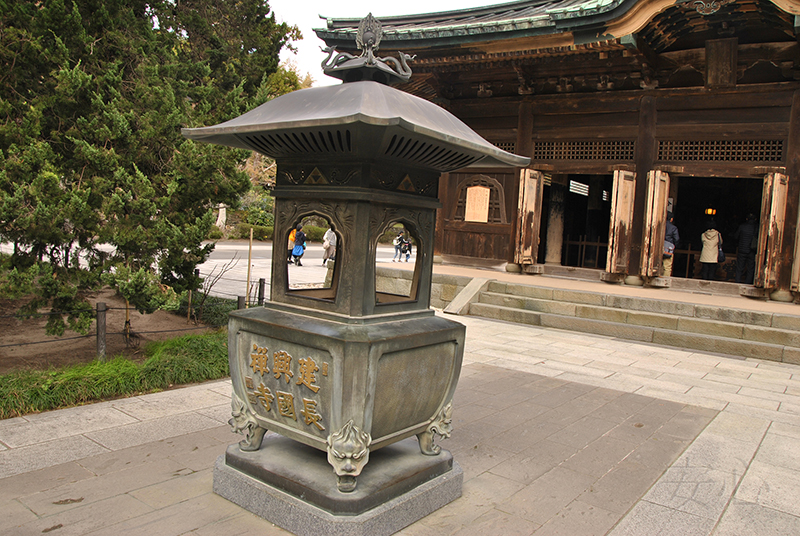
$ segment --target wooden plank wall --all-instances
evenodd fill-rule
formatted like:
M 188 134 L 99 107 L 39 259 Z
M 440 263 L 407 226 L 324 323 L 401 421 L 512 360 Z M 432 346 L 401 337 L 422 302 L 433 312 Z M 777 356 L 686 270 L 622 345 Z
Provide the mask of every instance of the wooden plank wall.
M 441 229 L 437 243 L 438 254 L 466 256 L 487 259 L 508 260 L 513 254 L 514 226 L 518 189 L 517 174 L 512 170 L 499 172 L 490 170 L 477 170 L 473 172 L 451 173 L 440 180 L 439 197 L 444 203 L 437 219 L 437 228 Z M 476 174 L 481 174 L 493 177 L 501 184 L 504 196 L 507 224 L 486 224 L 453 220 L 458 194 L 457 187 L 462 180 Z

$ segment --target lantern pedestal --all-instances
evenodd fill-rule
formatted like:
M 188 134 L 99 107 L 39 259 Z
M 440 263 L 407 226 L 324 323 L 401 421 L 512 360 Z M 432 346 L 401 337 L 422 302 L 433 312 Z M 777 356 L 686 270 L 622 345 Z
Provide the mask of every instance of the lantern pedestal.
M 359 536 L 379 536 L 393 534 L 461 496 L 463 473 L 448 451 L 442 450 L 437 456 L 421 456 L 416 439 L 411 438 L 398 442 L 372 453 L 358 480 L 358 487 L 351 493 L 343 493 L 338 490 L 324 453 L 275 434 L 268 434 L 257 452 L 243 452 L 234 444 L 217 461 L 214 471 L 214 492 L 246 509 L 299 536 Z

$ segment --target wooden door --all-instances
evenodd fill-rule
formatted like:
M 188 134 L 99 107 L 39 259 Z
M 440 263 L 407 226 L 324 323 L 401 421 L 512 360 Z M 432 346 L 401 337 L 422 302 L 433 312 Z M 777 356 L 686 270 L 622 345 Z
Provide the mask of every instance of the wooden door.
M 635 172 L 616 170 L 614 174 L 610 223 L 608 253 L 606 271 L 610 273 L 627 273 L 630 254 L 630 245 L 631 229 L 633 222 L 633 211 L 635 187 Z
M 787 199 L 788 179 L 786 175 L 778 173 L 768 173 L 764 179 L 760 225 L 759 230 L 758 248 L 756 252 L 755 280 L 753 285 L 764 288 L 777 288 L 778 257 L 782 243 L 782 239 Z
M 536 264 L 538 259 L 539 239 L 540 232 L 542 199 L 544 178 L 542 173 L 535 170 L 521 169 L 519 179 L 518 223 L 517 236 L 517 246 L 515 252 L 514 262 L 518 264 Z
M 657 276 L 661 265 L 663 254 L 663 246 L 665 234 L 667 204 L 669 193 L 669 174 L 661 171 L 649 171 L 647 182 L 647 195 L 646 199 L 642 254 L 640 265 L 642 269 L 641 275 L 649 277 Z

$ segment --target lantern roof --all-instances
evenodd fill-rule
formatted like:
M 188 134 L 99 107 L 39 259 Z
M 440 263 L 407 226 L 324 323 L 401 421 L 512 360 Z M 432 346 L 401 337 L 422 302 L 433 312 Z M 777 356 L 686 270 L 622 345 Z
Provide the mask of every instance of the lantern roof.
M 303 89 L 276 98 L 234 119 L 214 126 L 182 129 L 183 136 L 193 140 L 255 151 L 273 158 L 345 158 L 357 160 L 386 160 L 446 172 L 467 167 L 523 167 L 529 165 L 530 159 L 501 150 L 484 139 L 451 113 L 428 101 L 374 81 L 356 81 L 333 86 Z

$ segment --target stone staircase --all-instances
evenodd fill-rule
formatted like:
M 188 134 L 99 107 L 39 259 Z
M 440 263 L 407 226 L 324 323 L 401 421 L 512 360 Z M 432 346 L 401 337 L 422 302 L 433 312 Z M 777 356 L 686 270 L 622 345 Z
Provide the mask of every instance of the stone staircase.
M 562 290 L 488 280 L 469 303 L 468 314 L 487 318 L 594 334 L 700 351 L 800 364 L 800 316 L 724 308 L 673 301 L 613 295 L 595 292 Z

